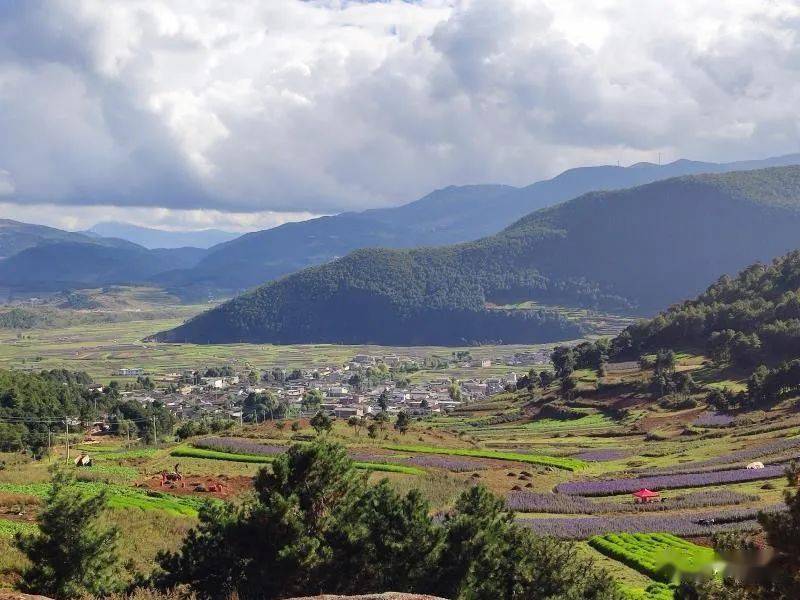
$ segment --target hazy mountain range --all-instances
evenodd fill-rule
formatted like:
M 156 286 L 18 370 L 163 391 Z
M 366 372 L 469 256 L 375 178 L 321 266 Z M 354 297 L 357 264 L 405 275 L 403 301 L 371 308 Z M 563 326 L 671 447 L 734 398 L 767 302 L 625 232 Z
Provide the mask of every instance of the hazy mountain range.
M 192 269 L 162 274 L 156 278 L 159 283 L 186 297 L 203 296 L 208 292 L 233 294 L 312 265 L 322 264 L 359 248 L 372 247 L 405 248 L 444 245 L 472 240 L 495 233 L 532 211 L 568 200 L 589 191 L 625 188 L 679 175 L 752 169 L 800 163 L 800 154 L 762 160 L 720 164 L 682 160 L 661 166 L 644 162 L 630 167 L 604 166 L 571 169 L 553 178 L 520 188 L 502 185 L 451 186 L 431 193 L 416 201 L 398 207 L 342 214 L 282 225 L 272 229 L 250 233 L 215 247 Z
M 757 260 L 768 260 L 800 245 L 800 165 L 731 173 L 684 176 L 624 190 L 589 193 L 554 207 L 535 211 L 498 234 L 477 241 L 452 246 L 407 250 L 365 249 L 323 266 L 311 268 L 263 286 L 156 337 L 164 341 L 201 342 L 230 342 L 241 341 L 287 343 L 320 342 L 396 344 L 458 344 L 496 341 L 524 343 L 569 336 L 574 328 L 550 314 L 535 311 L 502 309 L 497 306 L 528 302 L 634 311 L 645 314 L 695 294 L 722 274 L 734 272 Z
M 98 223 L 85 232 L 89 235 L 124 239 L 149 249 L 170 249 L 186 247 L 192 247 L 206 249 L 221 243 L 232 240 L 242 234 L 215 229 L 208 229 L 188 231 L 170 231 L 139 226 L 127 223 L 109 221 Z
M 539 220 L 569 213 L 578 200 L 550 211 L 536 211 L 593 190 L 619 189 L 676 175 L 727 172 L 767 166 L 800 163 L 799 154 L 762 160 L 721 164 L 681 160 L 667 165 L 639 164 L 628 167 L 603 166 L 571 169 L 556 177 L 521 188 L 499 185 L 450 186 L 403 206 L 319 218 L 244 235 L 206 249 L 178 247 L 156 249 L 99 233 L 132 236 L 150 245 L 180 246 L 183 240 L 166 231 L 154 234 L 122 224 L 99 225 L 86 234 L 6 221 L 0 223 L 0 287 L 18 291 L 53 291 L 118 283 L 142 283 L 161 286 L 187 299 L 235 293 L 314 265 L 322 264 L 361 248 L 443 248 L 440 252 L 421 250 L 413 252 L 363 251 L 325 268 L 304 272 L 280 285 L 292 286 L 319 273 L 336 287 L 351 279 L 332 275 L 338 269 L 360 269 L 362 278 L 386 287 L 381 293 L 393 311 L 393 289 L 414 288 L 415 300 L 401 300 L 407 317 L 424 306 L 431 309 L 457 307 L 481 311 L 485 302 L 517 297 L 499 293 L 505 284 L 483 288 L 474 277 L 461 277 L 465 265 L 480 266 L 464 258 L 478 256 L 491 267 L 494 278 L 526 272 L 522 298 L 536 288 L 538 300 L 642 311 L 660 308 L 709 283 L 709 278 L 762 257 L 750 247 L 725 249 L 719 260 L 704 252 L 691 260 L 706 260 L 709 268 L 695 268 L 696 278 L 671 287 L 659 279 L 642 278 L 635 260 L 629 260 L 619 247 L 621 239 L 632 242 L 627 229 L 646 225 L 648 214 L 635 210 L 618 213 L 592 203 L 571 217 L 561 217 L 555 230 Z M 503 264 L 519 258 L 505 252 L 510 244 L 528 244 L 542 236 L 555 239 L 563 235 L 582 248 L 589 243 L 618 249 L 613 258 L 606 256 L 610 264 L 628 265 L 627 278 L 633 282 L 647 282 L 647 290 L 628 289 L 626 282 L 604 272 L 609 267 L 600 261 L 590 271 L 594 251 L 584 248 L 586 256 L 576 261 L 571 252 L 559 256 L 551 240 L 534 264 Z M 524 328 L 513 326 L 507 333 L 494 312 L 480 317 L 493 323 L 494 339 L 510 339 L 533 327 L 557 337 L 573 326 L 547 314 L 527 315 Z M 366 328 L 349 326 L 340 332 L 317 330 L 310 324 L 305 334 L 285 323 L 279 336 L 267 332 L 264 339 L 310 339 L 320 334 L 324 340 L 381 340 Z M 453 332 L 430 336 L 443 340 L 459 337 L 471 340 L 490 339 L 483 326 L 472 329 L 464 324 L 475 316 L 464 312 L 462 323 L 449 316 Z M 488 237 L 529 213 L 535 224 L 530 238 L 514 234 L 524 219 L 498 236 Z M 411 261 L 391 279 L 385 278 L 383 261 L 392 256 L 394 261 Z M 277 314 L 292 302 L 270 300 L 271 322 L 284 318 Z M 620 231 L 599 227 L 608 214 L 627 226 Z M 669 257 L 673 250 L 646 236 L 635 243 L 649 242 Z M 785 237 L 773 237 L 775 244 L 763 243 L 763 248 L 784 250 Z M 682 223 L 669 205 L 660 218 Z M 662 201 L 677 202 L 686 215 L 692 212 L 670 193 Z M 677 268 L 668 257 L 660 266 L 666 274 Z M 714 227 L 715 214 L 697 222 L 708 228 Z M 252 337 L 249 325 L 231 337 Z M 479 243 L 452 247 L 448 245 L 483 238 Z M 698 203 L 703 197 L 694 183 L 692 196 Z M 453 296 L 463 293 L 467 301 L 453 303 Z M 502 251 L 484 250 L 499 243 Z M 319 315 L 332 315 L 330 306 Z M 307 293 L 302 285 L 295 293 Z M 650 199 L 657 187 L 646 193 Z M 655 251 L 653 261 L 663 256 Z M 718 210 L 728 211 L 724 202 Z M 263 319 L 257 310 L 253 318 Z

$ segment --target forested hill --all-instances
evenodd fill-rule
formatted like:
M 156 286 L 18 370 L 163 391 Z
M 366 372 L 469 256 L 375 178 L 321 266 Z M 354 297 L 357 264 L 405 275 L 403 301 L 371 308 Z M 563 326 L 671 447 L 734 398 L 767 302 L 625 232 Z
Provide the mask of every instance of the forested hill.
M 800 251 L 794 251 L 767 264 L 757 263 L 746 268 L 735 277 L 723 276 L 695 299 L 672 307 L 655 318 L 632 326 L 614 340 L 616 352 L 639 352 L 662 348 L 684 349 L 689 348 L 705 350 L 713 359 L 723 362 L 733 362 L 741 366 L 750 366 L 764 362 L 769 363 L 800 358 Z
M 209 292 L 237 292 L 313 265 L 322 264 L 360 248 L 371 247 L 409 248 L 424 246 L 440 246 L 474 240 L 496 233 L 530 212 L 568 200 L 589 191 L 620 189 L 677 176 L 800 164 L 800 154 L 759 160 L 735 163 L 716 163 L 682 160 L 663 165 L 644 163 L 623 167 L 610 165 L 569 169 L 555 177 L 520 188 L 504 185 L 478 185 L 450 186 L 433 192 L 418 200 L 401 206 L 328 216 L 251 233 L 214 247 L 196 267 L 158 275 L 156 282 L 185 297 L 205 296 Z
M 446 247 L 409 250 L 361 250 L 324 266 L 312 268 L 268 284 L 200 316 L 175 329 L 155 336 L 163 341 L 222 342 L 244 341 L 289 343 L 318 342 L 409 344 L 458 344 L 475 341 L 532 342 L 574 335 L 574 328 L 547 314 L 500 310 L 488 307 L 531 300 L 547 303 L 637 311 L 644 314 L 696 294 L 723 273 L 733 273 L 757 260 L 767 260 L 800 246 L 800 166 L 721 174 L 680 177 L 620 191 L 590 193 L 558 206 L 534 212 L 498 234 L 475 242 Z
M 63 243 L 90 243 L 109 247 L 134 248 L 136 245 L 121 239 L 109 237 L 90 237 L 81 233 L 69 232 L 46 226 L 24 223 L 8 219 L 0 219 L 0 259 L 12 256 L 29 248 L 44 244 Z

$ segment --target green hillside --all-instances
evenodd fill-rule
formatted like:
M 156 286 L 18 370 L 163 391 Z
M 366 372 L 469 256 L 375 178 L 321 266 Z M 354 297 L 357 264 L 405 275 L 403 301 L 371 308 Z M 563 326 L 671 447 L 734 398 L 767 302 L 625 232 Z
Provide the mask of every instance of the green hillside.
M 0 281 L 4 287 L 30 291 L 58 291 L 73 288 L 82 288 L 100 285 L 141 282 L 146 281 L 154 275 L 169 269 L 191 267 L 205 254 L 205 250 L 194 248 L 163 249 L 151 250 L 126 242 L 121 247 L 104 245 L 91 241 L 87 242 L 66 242 L 44 243 L 26 249 L 0 262 Z
M 695 299 L 670 308 L 653 319 L 629 327 L 613 341 L 613 352 L 618 356 L 633 356 L 655 351 L 661 355 L 667 350 L 700 350 L 708 356 L 719 369 L 724 369 L 728 377 L 746 381 L 746 390 L 735 391 L 728 386 L 718 387 L 708 401 L 720 408 L 767 408 L 784 399 L 793 397 L 800 393 L 800 251 L 794 251 L 767 264 L 755 264 L 745 269 L 735 278 L 724 276 Z M 720 375 L 715 379 L 726 379 Z
M 590 191 L 623 189 L 673 177 L 704 173 L 716 173 L 800 164 L 800 155 L 795 154 L 761 160 L 733 163 L 715 163 L 681 160 L 663 165 L 640 163 L 627 167 L 605 165 L 570 169 L 555 177 L 520 188 L 504 185 L 478 185 L 450 186 L 437 190 L 411 203 L 395 207 L 345 213 L 317 218 L 250 233 L 214 247 L 195 268 L 167 272 L 155 277 L 155 282 L 186 298 L 207 297 L 208 293 L 232 295 L 307 267 L 325 263 L 359 249 L 372 247 L 403 248 L 442 246 L 476 240 L 496 233 L 533 211 L 569 200 Z
M 43 244 L 64 243 L 90 243 L 108 247 L 135 248 L 136 245 L 121 239 L 106 237 L 92 237 L 81 233 L 69 232 L 46 226 L 24 223 L 8 219 L 0 219 L 0 259 L 12 256 L 27 249 Z
M 357 251 L 339 260 L 274 281 L 202 315 L 173 330 L 156 335 L 159 340 L 221 343 L 239 341 L 290 343 L 319 342 L 405 344 L 448 344 L 484 341 L 535 342 L 574 337 L 577 328 L 548 312 L 492 309 L 491 305 L 507 305 L 531 300 L 544 303 L 649 313 L 698 293 L 721 274 L 734 272 L 755 261 L 766 260 L 800 246 L 800 166 L 721 174 L 679 177 L 621 191 L 589 193 L 564 204 L 532 213 L 496 235 L 460 245 L 409 250 L 370 249 Z
M 619 351 L 631 350 L 638 352 L 664 347 L 703 348 L 714 357 L 744 364 L 793 358 L 800 356 L 800 251 L 794 251 L 767 264 L 755 264 L 745 269 L 734 278 L 725 275 L 696 298 L 672 307 L 655 318 L 629 327 L 616 341 Z

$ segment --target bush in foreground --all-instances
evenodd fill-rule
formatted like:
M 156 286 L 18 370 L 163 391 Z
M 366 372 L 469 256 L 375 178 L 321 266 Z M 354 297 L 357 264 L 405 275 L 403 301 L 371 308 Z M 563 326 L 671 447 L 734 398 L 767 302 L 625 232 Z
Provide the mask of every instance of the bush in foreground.
M 371 487 L 340 446 L 321 440 L 309 445 L 296 445 L 275 460 L 271 471 L 262 468 L 256 480 L 256 499 L 242 506 L 218 505 L 201 510 L 200 525 L 187 536 L 179 552 L 160 556 L 161 573 L 155 579 L 164 589 L 187 583 L 200 598 L 255 597 L 267 599 L 324 593 L 360 593 L 387 590 L 427 593 L 463 600 L 504 599 L 512 600 L 572 598 L 609 599 L 620 597 L 611 579 L 577 554 L 573 546 L 537 536 L 513 523 L 513 515 L 503 507 L 503 502 L 481 487 L 464 491 L 452 513 L 439 520 L 430 516 L 430 506 L 415 489 L 401 496 L 385 481 Z
M 59 598 L 69 598 L 99 596 L 113 591 L 119 587 L 117 545 L 118 531 L 113 528 L 105 528 L 99 525 L 99 519 L 107 508 L 106 493 L 86 495 L 71 475 L 58 471 L 53 477 L 51 489 L 45 499 L 45 505 L 37 520 L 40 530 L 34 533 L 16 533 L 15 546 L 24 553 L 31 563 L 22 573 L 20 586 L 23 590 Z

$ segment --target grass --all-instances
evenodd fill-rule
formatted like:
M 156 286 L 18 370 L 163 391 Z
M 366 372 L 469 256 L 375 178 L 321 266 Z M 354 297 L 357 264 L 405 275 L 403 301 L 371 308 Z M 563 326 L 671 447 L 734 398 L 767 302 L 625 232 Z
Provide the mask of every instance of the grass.
M 386 472 L 399 473 L 411 475 L 424 475 L 425 471 L 419 468 L 387 463 L 363 462 L 355 462 L 355 467 L 359 469 L 381 472 Z
M 196 516 L 199 508 L 205 500 L 187 496 L 177 496 L 155 491 L 142 491 L 133 488 L 112 484 L 90 482 L 80 484 L 86 494 L 98 494 L 105 490 L 107 494 L 109 507 L 117 509 L 136 508 L 147 511 L 156 510 L 179 516 Z M 14 484 L 0 483 L 0 492 L 43 498 L 49 493 L 50 483 Z
M 397 445 L 392 444 L 384 446 L 386 449 L 403 452 L 416 453 L 438 454 L 492 459 L 527 463 L 554 467 L 570 471 L 574 471 L 586 468 L 588 463 L 577 459 L 531 454 L 480 449 L 447 448 L 416 445 Z
M 717 558 L 713 549 L 694 544 L 668 533 L 638 533 L 634 534 L 620 533 L 591 537 L 588 544 L 601 553 L 643 573 L 649 577 L 667 583 L 672 582 L 678 572 L 695 573 L 710 568 Z
M 273 462 L 276 457 L 251 454 L 233 453 L 197 448 L 192 448 L 183 446 L 171 451 L 171 456 L 180 457 L 207 459 L 260 464 L 267 464 Z M 412 475 L 422 475 L 426 472 L 419 468 L 389 463 L 367 462 L 354 462 L 355 467 L 359 469 L 373 471 L 398 473 Z
M 248 463 L 267 464 L 273 462 L 276 457 L 270 456 L 239 453 L 232 453 L 214 450 L 181 446 L 171 451 L 170 455 L 174 457 L 179 457 L 208 459 Z
M 4 519 L 0 519 L 0 538 L 11 538 L 18 533 L 30 533 L 36 530 L 36 525 L 32 523 L 23 522 Z
M 599 413 L 586 415 L 577 419 L 566 420 L 562 419 L 541 419 L 516 427 L 531 431 L 551 432 L 552 431 L 573 431 L 579 429 L 610 428 L 618 425 L 617 421 L 606 415 Z
M 378 355 L 398 354 L 420 358 L 435 354 L 446 357 L 459 350 L 470 350 L 473 360 L 492 359 L 496 363 L 489 367 L 468 368 L 455 366 L 445 369 L 423 369 L 410 375 L 413 381 L 419 381 L 431 376 L 460 378 L 477 376 L 484 377 L 504 375 L 510 369 L 496 359 L 522 351 L 530 351 L 531 345 L 467 347 L 458 348 L 429 346 L 409 347 L 321 344 L 295 345 L 245 344 L 208 345 L 145 343 L 141 340 L 155 332 L 176 327 L 189 318 L 209 308 L 211 304 L 184 306 L 161 304 L 154 306 L 142 306 L 129 321 L 67 324 L 27 330 L 23 338 L 17 338 L 18 330 L 0 329 L 0 367 L 40 370 L 58 368 L 87 372 L 97 381 L 103 383 L 115 378 L 123 383 L 136 379 L 114 376 L 114 371 L 127 366 L 138 366 L 156 377 L 174 371 L 224 365 L 243 367 L 250 365 L 277 365 L 290 369 L 344 364 L 355 354 L 364 353 Z

